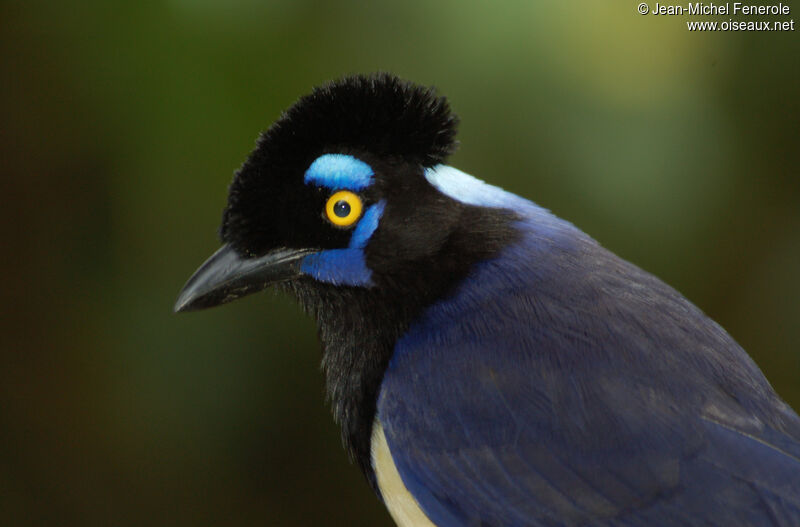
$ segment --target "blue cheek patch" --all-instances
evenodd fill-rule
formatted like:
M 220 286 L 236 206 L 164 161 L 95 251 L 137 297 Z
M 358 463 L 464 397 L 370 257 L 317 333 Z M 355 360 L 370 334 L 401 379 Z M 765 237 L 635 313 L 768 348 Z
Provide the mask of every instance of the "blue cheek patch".
M 364 248 L 371 236 L 376 230 L 385 207 L 385 201 L 381 200 L 366 210 L 352 234 L 348 247 L 344 249 L 332 249 L 309 255 L 304 258 L 301 265 L 301 270 L 306 274 L 320 281 L 336 285 L 367 286 L 372 285 L 371 277 L 372 272 L 367 266 L 364 252 Z
M 303 260 L 301 267 L 302 272 L 319 281 L 330 283 L 334 285 L 366 286 L 371 284 L 371 270 L 367 269 L 363 250 L 350 248 L 328 250 L 306 256 Z
M 313 162 L 305 173 L 304 180 L 305 184 L 314 184 L 334 190 L 339 189 L 362 190 L 372 184 L 374 172 L 370 166 L 352 156 L 343 154 L 326 154 L 319 157 Z

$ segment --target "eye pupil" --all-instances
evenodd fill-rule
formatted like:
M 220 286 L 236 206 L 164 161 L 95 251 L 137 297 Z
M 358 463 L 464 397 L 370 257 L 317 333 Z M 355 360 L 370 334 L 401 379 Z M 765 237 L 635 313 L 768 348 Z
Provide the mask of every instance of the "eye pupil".
M 338 200 L 333 207 L 334 213 L 337 217 L 344 218 L 350 214 L 351 210 L 351 206 L 347 201 L 343 200 Z

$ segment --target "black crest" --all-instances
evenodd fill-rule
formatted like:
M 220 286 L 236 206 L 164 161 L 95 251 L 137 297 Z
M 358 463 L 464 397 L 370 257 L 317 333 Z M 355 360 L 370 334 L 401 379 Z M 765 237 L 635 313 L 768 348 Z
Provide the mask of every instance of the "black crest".
M 411 84 L 385 72 L 371 75 L 355 75 L 325 84 L 302 97 L 259 137 L 256 148 L 238 171 L 230 188 L 228 207 L 224 212 L 221 233 L 222 240 L 232 244 L 243 254 L 256 253 L 275 244 L 288 244 L 287 240 L 274 239 L 275 232 L 310 231 L 312 225 L 280 225 L 280 219 L 289 214 L 274 214 L 278 219 L 264 217 L 266 202 L 279 209 L 290 204 L 274 204 L 275 197 L 292 196 L 293 207 L 319 207 L 309 189 L 303 188 L 302 175 L 315 158 L 325 153 L 361 153 L 427 168 L 443 162 L 456 148 L 455 136 L 458 120 L 444 97 L 437 96 L 433 88 Z M 305 215 L 307 222 L 317 215 Z
M 302 97 L 276 122 L 262 135 L 259 145 L 271 154 L 285 155 L 287 151 L 299 149 L 318 152 L 337 147 L 362 150 L 378 156 L 398 156 L 408 161 L 427 167 L 443 162 L 454 150 L 457 119 L 451 112 L 446 98 L 436 95 L 434 89 L 413 84 L 386 73 L 369 75 L 357 75 L 330 82 L 314 89 L 310 94 Z

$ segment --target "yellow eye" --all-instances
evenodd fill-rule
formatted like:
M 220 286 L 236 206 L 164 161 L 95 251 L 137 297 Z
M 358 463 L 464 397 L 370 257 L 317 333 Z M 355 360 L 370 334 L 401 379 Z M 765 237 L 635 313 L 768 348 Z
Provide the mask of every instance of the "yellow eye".
M 345 227 L 352 225 L 360 218 L 363 206 L 359 196 L 349 191 L 338 191 L 329 198 L 326 204 L 325 211 L 327 219 L 336 226 Z

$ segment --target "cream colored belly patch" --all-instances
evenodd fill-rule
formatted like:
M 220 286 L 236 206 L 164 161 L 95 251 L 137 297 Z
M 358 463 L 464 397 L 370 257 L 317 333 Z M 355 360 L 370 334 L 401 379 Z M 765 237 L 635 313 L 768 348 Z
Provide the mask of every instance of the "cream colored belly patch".
M 427 517 L 402 481 L 394 462 L 385 437 L 382 426 L 376 419 L 373 425 L 371 445 L 372 464 L 380 490 L 386 506 L 391 516 L 399 527 L 437 527 Z

